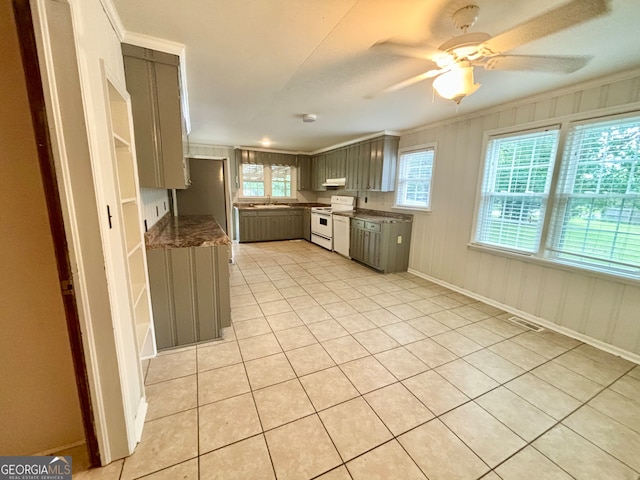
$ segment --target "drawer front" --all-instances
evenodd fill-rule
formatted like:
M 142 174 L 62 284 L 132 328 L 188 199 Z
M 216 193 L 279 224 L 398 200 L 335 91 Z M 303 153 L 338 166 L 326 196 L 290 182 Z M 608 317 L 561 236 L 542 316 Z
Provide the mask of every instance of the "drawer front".
M 380 232 L 381 230 L 381 224 L 379 223 L 371 222 L 367 221 L 366 223 L 365 221 L 365 229 L 369 231 L 376 232 Z
M 364 229 L 365 227 L 365 221 L 360 219 L 352 219 L 352 227 L 355 228 L 360 228 Z

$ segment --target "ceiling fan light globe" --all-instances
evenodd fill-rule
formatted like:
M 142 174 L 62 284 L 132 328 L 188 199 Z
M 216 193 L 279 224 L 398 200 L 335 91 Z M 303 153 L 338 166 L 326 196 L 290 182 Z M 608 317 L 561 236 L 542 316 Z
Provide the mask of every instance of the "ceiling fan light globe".
M 450 99 L 458 103 L 465 97 L 475 92 L 480 86 L 480 84 L 475 84 L 473 77 L 473 67 L 467 66 L 454 68 L 447 72 L 437 77 L 433 82 L 433 86 L 438 95 L 446 99 Z

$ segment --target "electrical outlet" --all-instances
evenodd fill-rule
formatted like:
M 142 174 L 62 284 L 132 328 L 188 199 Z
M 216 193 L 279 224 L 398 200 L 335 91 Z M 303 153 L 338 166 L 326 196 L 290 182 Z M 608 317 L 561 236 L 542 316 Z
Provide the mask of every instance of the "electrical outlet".
M 402 244 L 402 237 L 400 234 L 397 238 L 397 244 Z

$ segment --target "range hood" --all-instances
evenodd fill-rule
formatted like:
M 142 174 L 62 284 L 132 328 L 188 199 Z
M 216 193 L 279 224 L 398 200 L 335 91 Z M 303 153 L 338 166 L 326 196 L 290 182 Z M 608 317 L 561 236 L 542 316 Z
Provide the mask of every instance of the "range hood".
M 327 187 L 331 187 L 336 188 L 341 187 L 345 187 L 346 183 L 346 178 L 342 177 L 344 178 L 327 178 L 323 184 L 322 185 L 322 186 Z

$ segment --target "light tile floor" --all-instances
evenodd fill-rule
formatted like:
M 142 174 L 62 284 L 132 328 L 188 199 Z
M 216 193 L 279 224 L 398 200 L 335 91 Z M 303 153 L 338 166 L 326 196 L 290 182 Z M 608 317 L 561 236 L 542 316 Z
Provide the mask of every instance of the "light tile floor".
M 638 479 L 640 470 L 640 367 L 564 336 L 548 331 L 533 333 L 507 321 L 508 314 L 410 274 L 380 274 L 305 241 L 234 245 L 235 264 L 231 269 L 233 327 L 225 330 L 223 340 L 161 353 L 145 365 L 149 410 L 142 440 L 133 456 L 102 469 L 81 473 L 79 479 L 274 479 L 503 479 Z

